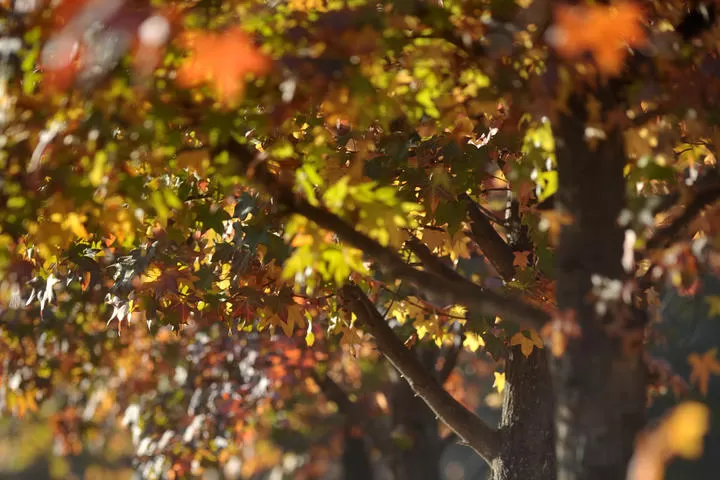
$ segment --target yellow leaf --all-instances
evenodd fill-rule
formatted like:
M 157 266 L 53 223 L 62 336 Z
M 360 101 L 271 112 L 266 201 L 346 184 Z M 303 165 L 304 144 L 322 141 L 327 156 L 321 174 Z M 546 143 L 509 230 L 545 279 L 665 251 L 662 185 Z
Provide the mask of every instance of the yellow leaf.
M 472 332 L 466 332 L 464 341 L 463 345 L 472 352 L 476 352 L 480 347 L 484 347 L 485 343 L 481 336 L 476 333 Z
M 703 447 L 703 438 L 708 431 L 709 417 L 709 409 L 701 403 L 697 402 L 686 402 L 675 407 L 665 422 L 665 426 L 668 437 L 669 445 L 673 453 L 687 459 L 698 459 L 702 453 Z
M 468 246 L 470 241 L 468 236 L 462 231 L 458 231 L 451 239 L 448 237 L 447 249 L 448 249 L 452 261 L 455 261 L 459 258 L 470 258 L 470 254 Z
M 156 266 L 152 266 L 145 271 L 141 278 L 143 283 L 151 283 L 157 281 L 162 274 L 162 270 Z
M 315 337 L 312 331 L 310 330 L 307 331 L 305 338 L 306 343 L 309 347 L 313 346 L 315 339 Z
M 636 448 L 628 470 L 627 480 L 663 480 L 665 466 L 673 457 L 678 456 L 688 459 L 698 459 L 702 453 L 703 447 L 703 438 L 708 431 L 709 417 L 709 409 L 703 404 L 696 402 L 684 402 L 673 409 L 663 418 L 658 426 L 643 433 L 639 436 Z
M 495 379 L 493 385 L 494 389 L 495 387 L 499 393 L 502 393 L 505 387 L 505 373 L 494 372 L 494 375 Z
M 511 337 L 510 344 L 514 346 L 520 345 L 523 355 L 527 358 L 532 352 L 534 347 L 543 348 L 543 342 L 535 330 L 530 330 L 527 336 L 525 332 L 518 332 Z
M 720 316 L 720 296 L 708 296 L 704 299 L 709 305 L 709 317 L 715 317 Z

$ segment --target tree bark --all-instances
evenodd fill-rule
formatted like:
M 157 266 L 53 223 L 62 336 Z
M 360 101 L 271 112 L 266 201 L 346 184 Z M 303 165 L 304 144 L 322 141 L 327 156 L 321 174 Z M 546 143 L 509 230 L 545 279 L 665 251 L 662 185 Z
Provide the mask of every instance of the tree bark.
M 580 336 L 570 339 L 563 355 L 550 360 L 556 399 L 556 450 L 558 466 L 558 480 L 595 479 L 623 479 L 632 453 L 636 434 L 644 424 L 646 381 L 641 359 L 641 348 L 627 349 L 622 336 L 609 335 L 608 326 L 622 324 L 624 332 L 640 329 L 644 326 L 642 315 L 627 305 L 608 305 L 607 315 L 599 316 L 591 297 L 593 275 L 622 280 L 625 276 L 621 263 L 624 233 L 617 220 L 626 200 L 623 171 L 626 161 L 623 138 L 619 129 L 606 129 L 604 138 L 586 142 L 587 105 L 590 95 L 574 94 L 569 98 L 567 108 L 554 123 L 559 179 L 557 205 L 572 216 L 572 223 L 562 227 L 558 249 L 557 299 L 560 312 L 572 312 L 580 328 Z M 604 87 L 594 92 L 606 111 L 614 105 L 612 88 Z
M 554 419 L 553 394 L 545 349 L 535 349 L 527 359 L 521 352 L 519 347 L 515 347 L 509 353 L 506 363 L 506 378 L 503 407 L 500 427 L 501 437 L 501 452 L 492 465 L 492 480 L 554 480 L 556 471 L 554 437 Z

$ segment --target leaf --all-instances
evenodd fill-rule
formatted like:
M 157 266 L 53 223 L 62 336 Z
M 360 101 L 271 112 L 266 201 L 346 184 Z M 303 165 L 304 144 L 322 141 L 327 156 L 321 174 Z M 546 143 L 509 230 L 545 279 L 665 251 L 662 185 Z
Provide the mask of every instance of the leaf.
M 313 332 L 312 329 L 312 322 L 310 318 L 308 318 L 308 325 L 306 334 L 305 339 L 307 346 L 312 347 L 315 341 L 315 337 Z
M 271 64 L 269 58 L 257 50 L 248 35 L 238 28 L 233 28 L 222 33 L 210 33 L 200 30 L 187 31 L 183 37 L 183 42 L 190 52 L 189 58 L 182 64 L 177 73 L 177 80 L 180 85 L 187 88 L 196 87 L 207 82 L 211 84 L 221 101 L 226 104 L 238 100 L 245 90 L 245 78 L 247 74 L 264 75 L 270 70 Z
M 717 352 L 717 348 L 713 348 L 701 355 L 693 353 L 688 356 L 688 361 L 692 367 L 692 371 L 690 379 L 690 383 L 696 383 L 703 394 L 707 395 L 708 392 L 709 378 L 711 374 L 720 375 L 720 363 L 716 357 Z
M 485 347 L 485 343 L 482 337 L 478 334 L 474 332 L 466 332 L 464 341 L 462 345 L 474 353 L 481 347 Z
M 703 404 L 696 402 L 684 402 L 673 409 L 665 416 L 657 427 L 640 435 L 637 447 L 629 466 L 627 480 L 663 480 L 665 464 L 676 456 L 688 459 L 696 459 L 701 456 L 703 449 L 703 439 L 708 430 L 710 415 L 709 409 Z
M 559 6 L 556 10 L 556 23 L 552 42 L 560 55 L 570 58 L 577 58 L 587 51 L 591 52 L 600 71 L 610 76 L 620 73 L 627 51 L 627 46 L 640 47 L 646 44 L 646 35 L 642 25 L 644 15 L 642 9 L 631 1 L 620 1 L 611 5 L 569 6 Z
M 523 354 L 527 359 L 532 352 L 534 347 L 543 348 L 544 345 L 542 340 L 534 329 L 528 331 L 518 332 L 511 337 L 510 343 L 513 347 L 519 345 Z
M 493 387 L 496 388 L 499 393 L 502 393 L 505 387 L 505 383 L 506 379 L 505 373 L 495 372 L 494 373 L 494 380 Z
M 301 326 L 305 325 L 305 319 L 302 313 L 299 305 L 293 303 L 287 307 L 287 320 L 293 330 L 296 325 Z
M 689 459 L 698 459 L 702 453 L 703 447 L 703 437 L 707 433 L 709 424 L 709 409 L 704 405 L 698 402 L 685 402 L 675 408 L 665 422 L 664 426 L 667 430 L 671 451 L 684 458 Z
M 708 303 L 709 307 L 709 314 L 708 312 L 709 317 L 716 317 L 720 316 L 720 296 L 706 296 L 705 299 L 706 303 Z

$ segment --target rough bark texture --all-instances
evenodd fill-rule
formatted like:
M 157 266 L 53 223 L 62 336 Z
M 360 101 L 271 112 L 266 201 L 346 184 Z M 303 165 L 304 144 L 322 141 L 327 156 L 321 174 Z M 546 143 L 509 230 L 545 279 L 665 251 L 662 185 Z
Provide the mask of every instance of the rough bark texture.
M 624 479 L 636 434 L 644 423 L 646 382 L 639 348 L 629 351 L 623 348 L 622 339 L 608 335 L 609 323 L 622 323 L 625 329 L 642 328 L 641 316 L 627 308 L 623 317 L 610 306 L 606 317 L 601 318 L 596 314 L 594 301 L 590 298 L 592 274 L 620 280 L 625 277 L 621 264 L 624 233 L 616 221 L 625 204 L 625 184 L 623 171 L 626 161 L 623 138 L 619 130 L 606 129 L 606 139 L 585 140 L 588 95 L 570 96 L 566 113 L 561 113 L 554 124 L 559 177 L 558 205 L 573 217 L 572 223 L 562 228 L 558 247 L 557 300 L 560 311 L 574 310 L 581 331 L 580 336 L 570 340 L 564 355 L 551 361 L 556 399 L 556 450 L 558 466 L 558 480 L 593 479 Z M 612 91 L 608 88 L 596 93 L 605 108 L 612 107 Z
M 535 349 L 527 359 L 523 355 L 518 347 L 512 349 L 506 364 L 506 379 L 501 426 L 502 449 L 499 456 L 493 463 L 493 480 L 554 480 L 556 471 L 554 437 L 554 419 L 553 394 L 545 350 Z

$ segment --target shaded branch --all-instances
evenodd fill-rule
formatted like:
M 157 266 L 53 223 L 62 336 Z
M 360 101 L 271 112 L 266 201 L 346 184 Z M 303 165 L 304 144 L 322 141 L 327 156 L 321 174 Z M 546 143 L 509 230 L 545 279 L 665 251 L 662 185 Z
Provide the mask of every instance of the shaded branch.
M 387 451 L 392 448 L 391 437 L 389 433 L 384 431 L 368 418 L 366 414 L 361 410 L 357 404 L 350 399 L 345 391 L 331 378 L 327 375 L 322 376 L 312 371 L 311 376 L 328 400 L 336 404 L 340 413 L 344 415 L 348 423 L 355 426 L 361 426 L 370 438 L 376 448 Z
M 462 194 L 459 199 L 466 203 L 471 221 L 471 226 L 472 238 L 478 245 L 486 257 L 506 282 L 510 281 L 515 277 L 514 257 L 514 253 L 512 249 L 503 239 L 480 209 L 480 207 L 468 194 Z
M 655 108 L 646 111 L 642 111 L 636 114 L 632 118 L 628 118 L 629 124 L 630 122 L 630 127 L 635 128 L 641 127 L 650 122 L 662 116 L 667 112 L 663 109 L 659 108 Z
M 429 271 L 437 275 L 448 279 L 452 281 L 465 281 L 467 280 L 445 263 L 438 257 L 432 253 L 428 247 L 415 236 L 410 236 L 405 245 L 419 258 L 425 268 Z
M 431 373 L 424 369 L 415 355 L 404 346 L 361 289 L 354 285 L 346 285 L 341 290 L 341 297 L 346 307 L 355 313 L 360 326 L 374 337 L 379 350 L 402 375 L 416 394 L 427 404 L 434 413 L 468 445 L 489 463 L 499 454 L 500 446 L 499 433 L 452 397 L 434 377 Z
M 312 370 L 311 376 L 315 382 L 320 388 L 326 398 L 336 404 L 340 412 L 345 415 L 352 417 L 355 421 L 359 420 L 358 418 L 356 405 L 349 398 L 343 389 L 333 380 L 327 375 L 322 376 Z
M 462 349 L 465 338 L 464 329 L 459 323 L 455 323 L 454 326 L 457 331 L 452 345 L 448 350 L 444 358 L 444 362 L 441 370 L 437 372 L 437 376 L 438 380 L 441 384 L 445 383 L 455 367 L 459 358 L 460 353 Z
M 647 241 L 646 245 L 647 249 L 663 248 L 668 247 L 695 218 L 709 205 L 720 199 L 720 176 L 717 172 L 713 171 L 705 176 L 702 183 L 698 182 L 694 198 L 690 202 L 686 207 L 683 213 L 666 226 L 660 229 Z
M 254 154 L 244 145 L 234 140 L 230 140 L 226 148 L 243 166 L 245 175 L 259 183 L 282 205 L 290 212 L 298 214 L 314 222 L 319 226 L 336 234 L 340 240 L 360 250 L 375 261 L 379 267 L 394 278 L 406 281 L 430 301 L 442 308 L 448 305 L 459 304 L 463 305 L 479 314 L 500 316 L 509 321 L 513 321 L 526 328 L 540 329 L 551 318 L 548 313 L 523 301 L 519 297 L 506 295 L 484 289 L 471 281 L 461 278 L 451 281 L 432 272 L 419 270 L 409 265 L 394 251 L 355 229 L 351 224 L 324 208 L 310 204 L 307 200 L 293 193 L 291 182 L 282 183 L 278 177 L 268 169 L 264 155 L 260 153 Z

